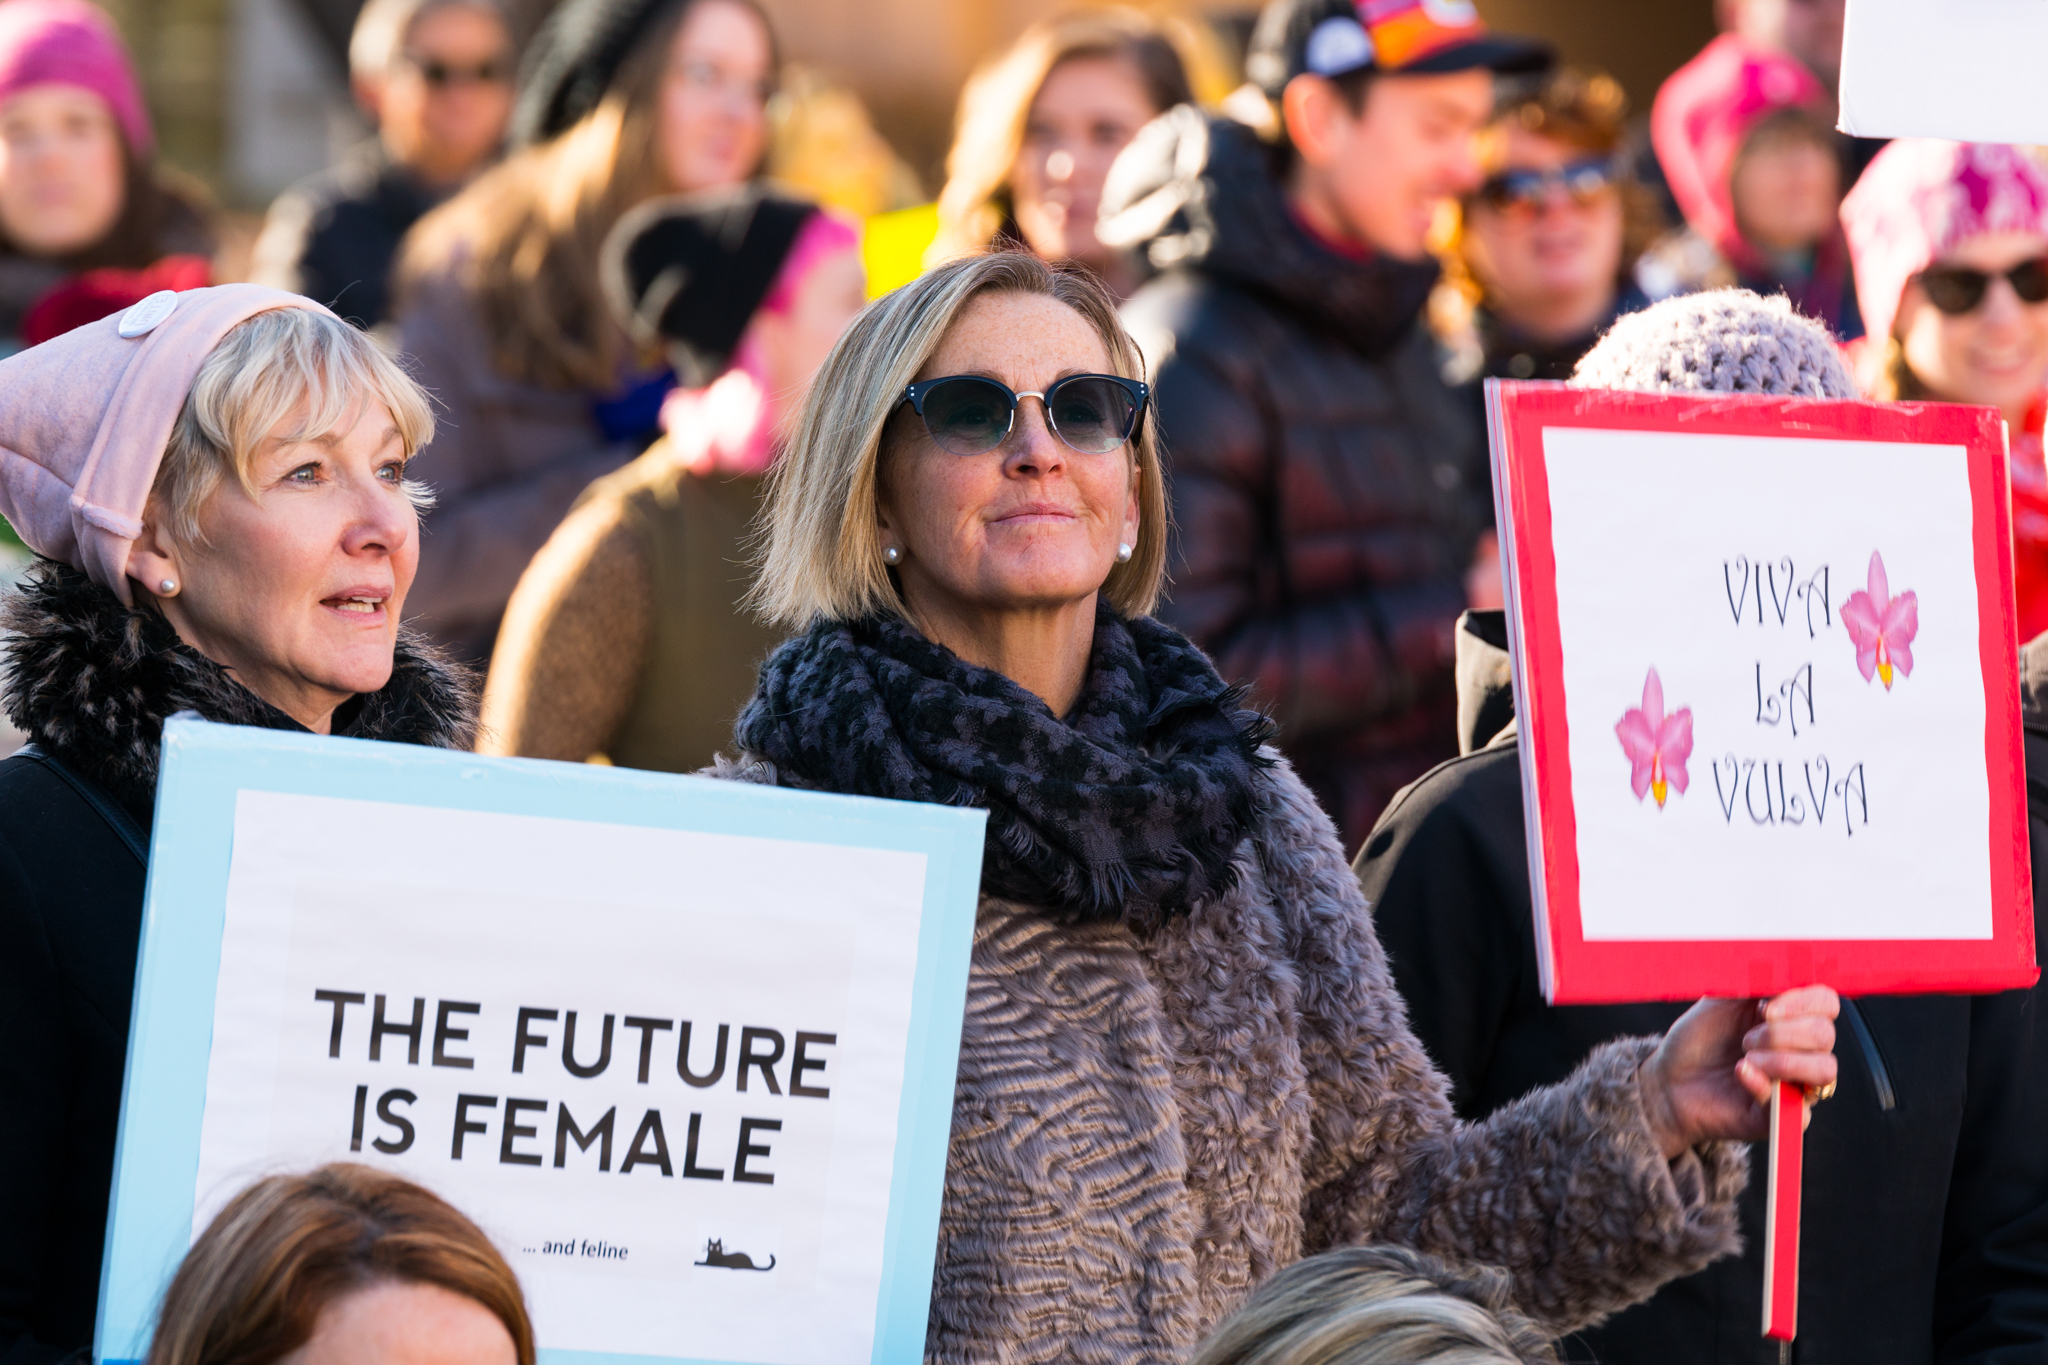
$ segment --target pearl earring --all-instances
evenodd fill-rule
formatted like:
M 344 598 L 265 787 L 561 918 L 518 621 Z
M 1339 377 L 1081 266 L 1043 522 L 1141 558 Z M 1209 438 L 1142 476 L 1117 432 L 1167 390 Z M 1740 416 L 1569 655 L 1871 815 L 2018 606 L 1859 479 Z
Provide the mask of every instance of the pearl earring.
M 1126 543 L 1120 543 L 1117 548 L 1116 559 L 1118 563 L 1127 563 L 1131 560 L 1133 553 L 1133 547 Z
M 178 586 L 175 580 L 170 578 L 166 578 L 159 584 L 159 595 L 168 597 L 175 594 Z
M 893 566 L 900 564 L 902 557 L 902 552 L 899 547 L 891 545 L 885 547 L 882 552 L 882 556 L 886 564 Z

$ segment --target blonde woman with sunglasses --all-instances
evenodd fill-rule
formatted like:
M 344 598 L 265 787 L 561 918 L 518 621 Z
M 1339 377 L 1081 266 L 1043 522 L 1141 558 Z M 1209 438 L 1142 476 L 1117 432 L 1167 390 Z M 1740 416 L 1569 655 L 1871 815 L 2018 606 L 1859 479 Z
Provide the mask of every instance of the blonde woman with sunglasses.
M 1444 1082 L 1413 1037 L 1334 827 L 1269 739 L 1271 726 L 1185 637 L 1151 617 L 1163 587 L 1167 531 L 1160 456 L 1137 352 L 1100 281 L 1017 251 L 957 259 L 868 306 L 821 367 L 770 490 L 756 605 L 796 635 L 769 657 L 717 775 L 802 788 L 981 808 L 989 812 L 925 1356 L 932 1365 L 991 1360 L 1176 1362 L 1275 1271 L 1330 1246 L 1380 1239 L 1501 1264 L 1546 1330 L 1571 1330 L 1734 1248 L 1734 1202 L 1773 1075 L 1820 1085 L 1832 1079 L 1833 993 L 1819 987 L 1778 997 L 1760 1024 L 1753 1002 L 1702 1002 L 1664 1036 L 1610 1043 L 1569 1080 L 1480 1125 L 1455 1122 Z

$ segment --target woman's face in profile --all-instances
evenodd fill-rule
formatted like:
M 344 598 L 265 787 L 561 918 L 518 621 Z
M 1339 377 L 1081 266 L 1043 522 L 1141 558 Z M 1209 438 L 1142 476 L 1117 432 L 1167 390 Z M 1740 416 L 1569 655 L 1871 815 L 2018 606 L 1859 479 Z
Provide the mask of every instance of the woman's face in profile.
M 966 457 L 940 448 L 907 406 L 899 408 L 884 457 L 879 505 L 883 543 L 905 551 L 898 573 L 913 613 L 967 623 L 998 613 L 1068 606 L 1099 590 L 1113 568 L 1119 543 L 1136 544 L 1138 522 L 1137 479 L 1128 444 L 1103 454 L 1078 453 L 1050 433 L 1041 401 L 1023 397 L 1006 440 L 994 450 Z M 918 378 L 971 374 L 998 380 L 1016 392 L 1042 392 L 1067 374 L 1115 372 L 1101 340 L 1085 318 L 1057 300 L 1038 295 L 987 293 L 968 304 Z
M 60 257 L 82 251 L 102 239 L 117 222 L 125 201 L 125 164 L 121 135 L 111 110 L 102 97 L 72 85 L 46 84 L 28 88 L 0 103 L 0 228 L 18 249 L 37 256 Z
M 1104 183 L 1117 153 L 1157 114 L 1139 72 L 1130 61 L 1113 55 L 1070 58 L 1054 67 L 1041 86 L 1028 113 L 1022 145 L 1009 179 L 1015 222 L 1031 251 L 1047 260 L 1075 260 L 1099 268 L 1110 255 L 1094 235 Z
M 770 38 L 754 10 L 730 0 L 698 0 L 689 10 L 676 34 L 659 98 L 659 129 L 661 161 L 674 191 L 688 193 L 739 184 L 754 174 L 763 159 L 769 134 L 766 103 L 773 76 Z
M 387 1282 L 360 1289 L 326 1305 L 319 1314 L 311 1340 L 280 1359 L 279 1365 L 518 1365 L 513 1338 L 497 1316 L 474 1300 L 431 1284 Z

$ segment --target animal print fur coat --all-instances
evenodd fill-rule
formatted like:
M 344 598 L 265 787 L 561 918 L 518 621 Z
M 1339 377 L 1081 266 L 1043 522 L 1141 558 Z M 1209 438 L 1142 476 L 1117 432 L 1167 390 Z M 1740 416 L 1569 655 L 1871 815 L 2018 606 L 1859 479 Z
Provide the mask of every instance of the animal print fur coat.
M 1749 1175 L 1743 1146 L 1713 1142 L 1665 1162 L 1645 1118 L 1635 1074 L 1653 1041 L 1623 1040 L 1599 1048 L 1571 1078 L 1471 1125 L 1454 1120 L 1443 1080 L 1412 1036 L 1364 903 L 1329 819 L 1278 756 L 1257 778 L 1257 807 L 1230 892 L 1142 931 L 1121 922 L 1069 923 L 1041 908 L 984 896 L 977 918 L 926 1355 L 936 1365 L 984 1361 L 1148 1365 L 1179 1361 L 1263 1279 L 1302 1256 L 1343 1244 L 1386 1240 L 1508 1269 L 1523 1307 L 1559 1333 L 1593 1322 L 1737 1247 L 1734 1199 Z M 750 754 L 711 769 L 716 776 L 776 784 L 775 765 Z

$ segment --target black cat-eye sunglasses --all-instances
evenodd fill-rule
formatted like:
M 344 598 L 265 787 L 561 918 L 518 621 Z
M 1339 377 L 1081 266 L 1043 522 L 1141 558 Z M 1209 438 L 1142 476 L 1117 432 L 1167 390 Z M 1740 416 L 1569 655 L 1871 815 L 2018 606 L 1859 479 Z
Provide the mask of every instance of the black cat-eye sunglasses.
M 1029 396 L 1041 399 L 1049 428 L 1060 441 L 1081 454 L 1107 454 L 1132 439 L 1139 430 L 1148 396 L 1147 384 L 1112 375 L 1076 374 L 1060 379 L 1043 392 L 1017 392 L 993 379 L 972 375 L 944 376 L 908 385 L 902 397 L 920 417 L 934 442 L 947 452 L 963 456 L 983 454 L 1001 445 L 1013 427 L 1019 401 Z

